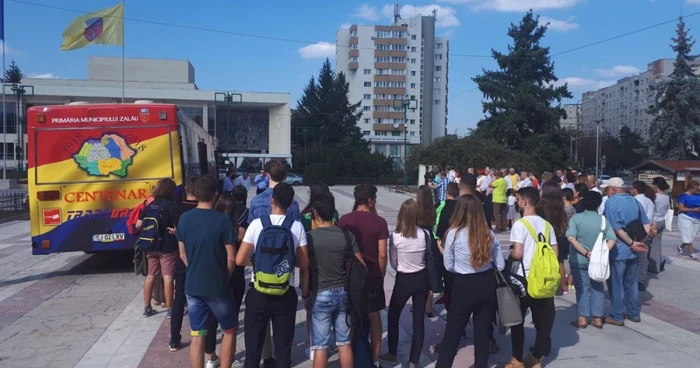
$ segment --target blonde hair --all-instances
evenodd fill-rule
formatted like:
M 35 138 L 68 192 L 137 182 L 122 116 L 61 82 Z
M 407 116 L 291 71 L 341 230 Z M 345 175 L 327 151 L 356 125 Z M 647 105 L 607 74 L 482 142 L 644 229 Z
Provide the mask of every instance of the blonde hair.
M 417 234 L 418 206 L 415 200 L 411 199 L 407 199 L 401 206 L 398 215 L 395 232 L 406 238 L 417 238 Z

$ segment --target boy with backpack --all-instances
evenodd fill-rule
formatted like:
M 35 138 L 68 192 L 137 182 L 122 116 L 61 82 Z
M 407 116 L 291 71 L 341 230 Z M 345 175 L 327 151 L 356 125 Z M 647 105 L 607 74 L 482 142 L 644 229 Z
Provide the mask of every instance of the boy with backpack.
M 236 262 L 240 267 L 249 264 L 252 255 L 253 274 L 255 280 L 245 299 L 246 306 L 245 319 L 245 368 L 258 367 L 262 352 L 267 325 L 271 320 L 273 328 L 273 341 L 277 367 L 291 367 L 291 357 L 295 328 L 295 319 L 297 308 L 297 292 L 290 284 L 294 268 L 298 267 L 300 271 L 300 286 L 305 304 L 309 296 L 309 263 L 306 234 L 301 223 L 286 215 L 288 209 L 292 204 L 294 196 L 294 189 L 286 183 L 279 183 L 274 187 L 270 201 L 271 215 L 256 219 L 250 223 L 236 258 Z
M 520 265 L 517 269 L 512 271 L 525 287 L 525 295 L 521 294 L 520 305 L 524 317 L 529 308 L 536 331 L 535 345 L 527 359 L 523 360 L 524 332 L 524 324 L 511 327 L 512 356 L 510 361 L 504 368 L 521 368 L 525 366 L 535 368 L 540 368 L 543 358 L 550 353 L 551 345 L 551 331 L 553 326 L 555 315 L 554 297 L 559 286 L 559 266 L 557 258 L 557 244 L 555 232 L 552 226 L 535 212 L 540 196 L 538 191 L 533 187 L 525 187 L 517 191 L 518 206 L 523 210 L 524 217 L 513 225 L 510 238 L 513 243 L 510 259 L 519 261 Z

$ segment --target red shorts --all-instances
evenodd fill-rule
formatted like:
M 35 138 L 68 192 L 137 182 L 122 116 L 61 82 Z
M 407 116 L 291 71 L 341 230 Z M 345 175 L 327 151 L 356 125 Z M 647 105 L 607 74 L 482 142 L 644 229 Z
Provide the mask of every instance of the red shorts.
M 151 252 L 147 252 L 146 256 L 148 263 L 148 275 L 151 276 L 163 275 L 173 277 L 175 272 L 176 259 L 178 256 L 177 252 L 170 253 L 166 253 L 155 251 Z

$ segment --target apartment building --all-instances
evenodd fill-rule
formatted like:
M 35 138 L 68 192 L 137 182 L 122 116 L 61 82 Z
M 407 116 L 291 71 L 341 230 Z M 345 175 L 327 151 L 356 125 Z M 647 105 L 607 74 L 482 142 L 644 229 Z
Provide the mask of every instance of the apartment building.
M 647 64 L 647 70 L 638 75 L 622 78 L 613 85 L 594 91 L 584 93 L 582 97 L 582 109 L 581 132 L 588 134 L 595 134 L 597 125 L 600 124 L 600 134 L 618 137 L 621 128 L 626 125 L 634 132 L 638 133 L 644 139 L 649 138 L 649 130 L 654 117 L 647 112 L 655 103 L 656 94 L 652 89 L 653 85 L 666 79 L 673 71 L 674 59 L 660 59 Z M 700 65 L 700 61 L 695 61 L 696 65 Z
M 573 130 L 577 130 L 581 121 L 581 104 L 565 104 L 564 108 L 566 112 L 566 117 L 560 119 L 560 128 L 563 129 Z
M 350 102 L 361 101 L 363 114 L 358 123 L 366 140 L 370 141 L 373 152 L 382 153 L 395 159 L 397 163 L 403 162 L 404 152 L 410 145 L 427 144 L 446 134 L 448 103 L 448 78 L 449 44 L 446 38 L 435 37 L 435 16 L 418 16 L 407 21 L 400 18 L 397 10 L 394 25 L 353 25 L 348 29 L 338 31 L 336 35 L 336 72 L 344 72 L 350 87 Z M 404 104 L 407 108 L 404 114 Z

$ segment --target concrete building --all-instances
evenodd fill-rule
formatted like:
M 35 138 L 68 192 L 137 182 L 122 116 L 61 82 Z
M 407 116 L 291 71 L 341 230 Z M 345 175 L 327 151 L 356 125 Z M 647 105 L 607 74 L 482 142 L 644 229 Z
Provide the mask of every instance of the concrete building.
M 195 68 L 186 60 L 126 58 L 125 63 L 125 103 L 132 103 L 138 100 L 150 100 L 157 103 L 175 103 L 182 111 L 210 133 L 218 138 L 222 150 L 227 149 L 226 124 L 229 120 L 228 152 L 231 160 L 237 167 L 245 165 L 244 161 L 260 163 L 271 157 L 285 158 L 291 162 L 290 94 L 286 93 L 239 92 L 233 95 L 230 112 L 221 95 L 215 96 L 218 91 L 198 89 L 195 79 Z M 122 96 L 122 59 L 109 57 L 88 57 L 88 79 L 38 79 L 26 78 L 21 81 L 26 93 L 18 99 L 10 85 L 6 86 L 7 142 L 0 123 L 0 168 L 2 164 L 2 145 L 7 144 L 8 168 L 17 168 L 16 149 L 22 135 L 26 141 L 26 134 L 17 136 L 17 115 L 21 120 L 27 108 L 34 106 L 64 104 L 77 101 L 84 101 L 92 103 L 120 103 Z M 22 124 L 25 134 L 26 125 Z
M 363 115 L 358 123 L 366 139 L 371 142 L 372 150 L 394 158 L 396 163 L 403 162 L 405 141 L 408 145 L 427 144 L 446 134 L 448 103 L 449 44 L 447 39 L 435 36 L 435 16 L 418 16 L 407 21 L 400 18 L 397 8 L 394 25 L 352 25 L 348 30 L 339 30 L 336 35 L 336 71 L 345 73 L 350 86 L 350 102 L 362 101 Z M 415 110 L 408 109 L 405 114 L 402 105 L 409 102 Z
M 566 113 L 566 118 L 560 119 L 560 128 L 565 129 L 573 130 L 577 130 L 579 127 L 581 119 L 581 104 L 568 104 L 564 106 Z
M 646 112 L 654 105 L 656 96 L 651 86 L 666 79 L 673 71 L 674 59 L 660 59 L 648 64 L 647 70 L 638 75 L 622 78 L 615 84 L 596 91 L 584 93 L 582 99 L 582 114 L 581 129 L 584 134 L 595 134 L 597 124 L 600 123 L 600 134 L 618 137 L 621 128 L 626 125 L 634 132 L 638 133 L 644 139 L 649 138 L 649 129 L 654 117 Z M 700 59 L 695 63 L 700 66 Z M 700 72 L 699 68 L 696 73 Z

